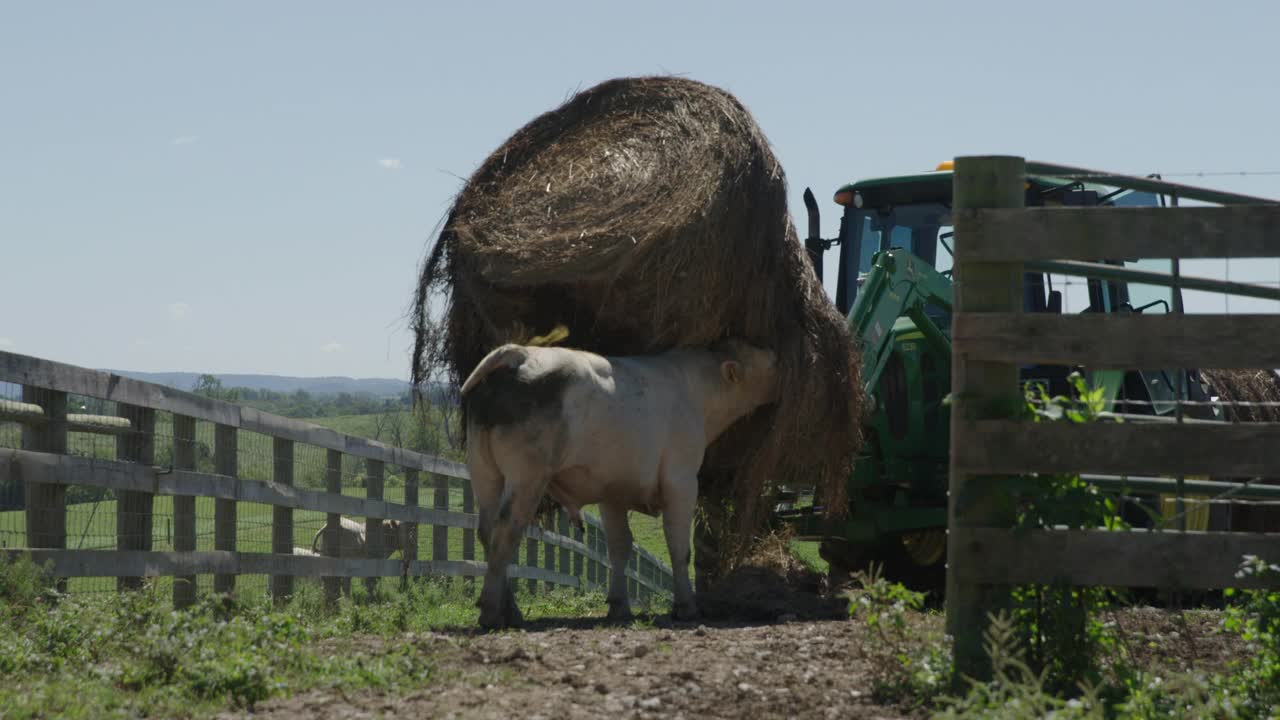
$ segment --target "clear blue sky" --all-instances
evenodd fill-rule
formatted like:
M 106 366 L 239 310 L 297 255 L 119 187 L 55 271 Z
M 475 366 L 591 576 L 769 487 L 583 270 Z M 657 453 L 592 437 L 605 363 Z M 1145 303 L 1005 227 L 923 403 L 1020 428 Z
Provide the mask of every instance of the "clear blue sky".
M 410 339 L 404 320 L 420 259 L 460 180 L 517 127 L 578 89 L 621 74 L 679 73 L 727 88 L 751 109 L 779 154 L 790 183 L 793 213 L 803 228 L 802 191 L 809 184 L 824 204 L 824 236 L 837 231 L 833 189 L 858 177 L 923 170 L 958 154 L 1001 153 L 1133 173 L 1280 169 L 1280 103 L 1274 33 L 1280 14 L 1275 2 L 1123 2 L 1038 3 L 1018 2 L 346 3 L 322 2 L 116 3 L 5 3 L 0 12 L 0 347 L 95 368 L 406 377 Z M 1280 177 L 1254 176 L 1199 181 L 1254 194 L 1280 198 Z

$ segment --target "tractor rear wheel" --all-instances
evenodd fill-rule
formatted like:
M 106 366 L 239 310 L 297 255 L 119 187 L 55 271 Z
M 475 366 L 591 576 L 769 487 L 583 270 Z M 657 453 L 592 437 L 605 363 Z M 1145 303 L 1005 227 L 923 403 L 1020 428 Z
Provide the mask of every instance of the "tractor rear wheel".
M 945 587 L 946 535 L 945 528 L 928 528 L 917 531 L 888 536 L 874 544 L 851 544 L 840 540 L 830 539 L 823 541 L 819 548 L 820 555 L 829 565 L 828 577 L 831 587 L 837 587 L 850 581 L 854 573 L 870 570 L 872 564 L 879 565 L 883 579 L 902 584 L 910 589 L 940 597 Z

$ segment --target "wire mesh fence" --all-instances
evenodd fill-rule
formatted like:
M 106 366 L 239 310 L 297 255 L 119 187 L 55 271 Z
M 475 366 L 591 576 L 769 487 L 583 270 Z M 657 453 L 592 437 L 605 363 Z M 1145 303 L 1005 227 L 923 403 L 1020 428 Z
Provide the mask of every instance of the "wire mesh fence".
M 384 549 L 376 557 L 444 561 L 484 562 L 484 553 L 472 525 L 455 519 L 476 510 L 466 479 L 372 459 L 386 450 L 373 449 L 373 458 L 290 440 L 253 429 L 217 425 L 213 420 L 76 395 L 34 391 L 13 383 L 0 383 L 0 412 L 0 448 L 53 452 L 92 462 L 75 468 L 94 470 L 97 460 L 146 467 L 145 477 L 156 479 L 182 471 L 234 476 L 238 482 L 274 487 L 285 485 L 316 494 L 336 490 L 346 499 L 380 499 L 392 506 L 411 504 L 456 515 L 452 521 L 410 529 L 392 521 L 381 521 L 384 531 L 359 540 Z M 86 550 L 168 552 L 230 550 L 248 554 L 324 554 L 328 512 L 298 507 L 284 509 L 267 501 L 231 500 L 114 487 L 113 483 L 25 483 L 10 463 L 0 478 L 0 548 L 65 547 L 67 552 Z M 271 575 L 242 573 L 220 585 L 214 574 L 204 572 L 189 576 L 158 575 L 145 581 L 165 589 L 194 586 L 197 593 L 233 588 L 240 592 L 268 592 L 272 586 Z M 517 561 L 517 565 L 581 577 L 586 585 L 586 569 L 600 561 L 558 562 L 567 551 L 553 536 L 545 542 L 530 537 L 527 544 L 538 551 Z M 64 585 L 72 593 L 114 592 L 135 581 L 129 578 L 73 576 Z M 645 596 L 670 588 L 660 580 L 665 567 L 647 554 L 632 569 L 647 582 L 635 591 Z M 357 513 L 340 517 L 363 535 L 368 519 Z M 61 492 L 57 498 L 28 498 L 29 486 Z M 366 558 L 363 548 L 353 555 L 338 541 L 340 557 Z M 389 581 L 384 577 L 360 582 L 370 588 Z M 474 589 L 474 576 L 455 579 Z M 297 577 L 294 582 L 314 582 L 319 578 Z M 29 526 L 40 528 L 34 541 Z M 590 549 L 602 556 L 602 544 Z M 591 577 L 604 577 L 595 567 Z

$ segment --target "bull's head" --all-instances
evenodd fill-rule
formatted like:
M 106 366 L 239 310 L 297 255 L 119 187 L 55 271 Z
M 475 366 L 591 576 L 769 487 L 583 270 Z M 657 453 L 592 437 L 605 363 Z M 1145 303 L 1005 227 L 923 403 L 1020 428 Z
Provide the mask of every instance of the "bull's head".
M 757 406 L 775 402 L 779 396 L 779 389 L 776 354 L 772 350 L 756 346 L 736 338 L 728 338 L 717 343 L 714 349 L 721 357 L 720 367 L 722 377 L 732 390 L 751 406 Z

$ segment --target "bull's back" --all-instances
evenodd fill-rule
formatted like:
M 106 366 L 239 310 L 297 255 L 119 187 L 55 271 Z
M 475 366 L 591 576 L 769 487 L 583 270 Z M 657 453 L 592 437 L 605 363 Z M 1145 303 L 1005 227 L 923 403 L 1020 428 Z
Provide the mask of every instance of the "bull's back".
M 570 355 L 533 348 L 522 365 L 500 367 L 490 372 L 466 394 L 464 402 L 469 421 L 483 428 L 493 428 L 520 424 L 533 420 L 553 418 L 561 413 L 565 392 L 573 381 L 576 369 Z

